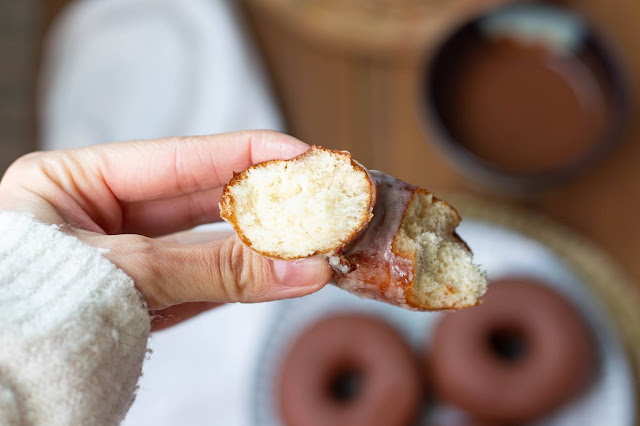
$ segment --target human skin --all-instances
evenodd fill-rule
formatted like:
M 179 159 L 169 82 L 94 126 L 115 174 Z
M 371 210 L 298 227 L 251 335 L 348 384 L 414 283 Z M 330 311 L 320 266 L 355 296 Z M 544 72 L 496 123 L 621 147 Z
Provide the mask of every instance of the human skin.
M 78 149 L 33 153 L 20 158 L 9 168 L 0 182 L 0 209 L 29 213 L 42 222 L 61 225 L 61 229 L 89 245 L 109 250 L 104 255 L 131 277 L 155 319 L 152 323 L 154 329 L 164 328 L 218 305 L 233 302 L 258 302 L 297 297 L 312 293 L 323 287 L 331 277 L 331 269 L 325 260 L 317 257 L 291 262 L 274 261 L 260 256 L 248 248 L 233 234 L 222 236 L 185 231 L 195 226 L 220 220 L 218 204 L 223 187 L 235 171 L 241 171 L 256 163 L 274 159 L 289 159 L 304 152 L 310 147 L 293 137 L 270 131 L 250 131 L 224 134 L 105 144 Z

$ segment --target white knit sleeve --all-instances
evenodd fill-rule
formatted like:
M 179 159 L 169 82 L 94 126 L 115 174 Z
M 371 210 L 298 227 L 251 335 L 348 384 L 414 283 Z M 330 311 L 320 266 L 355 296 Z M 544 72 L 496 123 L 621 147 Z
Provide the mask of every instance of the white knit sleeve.
M 130 277 L 102 256 L 101 252 L 60 231 L 58 227 L 38 222 L 28 215 L 0 211 L 0 425 L 111 425 L 120 423 L 133 401 L 146 350 L 149 333 L 149 317 L 145 306 Z

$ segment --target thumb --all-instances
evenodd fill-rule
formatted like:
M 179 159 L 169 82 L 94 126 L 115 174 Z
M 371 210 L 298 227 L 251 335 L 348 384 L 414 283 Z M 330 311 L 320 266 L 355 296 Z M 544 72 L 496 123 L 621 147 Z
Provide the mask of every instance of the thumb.
M 147 302 L 150 309 L 160 309 L 180 303 L 195 301 L 202 301 L 222 303 L 235 302 L 259 302 L 298 297 L 312 293 L 323 287 L 331 279 L 332 270 L 325 259 L 317 257 L 294 261 L 280 261 L 268 259 L 259 255 L 245 245 L 235 236 L 200 244 L 180 244 L 134 235 L 102 236 L 108 240 L 109 252 L 106 256 L 133 278 L 137 287 Z

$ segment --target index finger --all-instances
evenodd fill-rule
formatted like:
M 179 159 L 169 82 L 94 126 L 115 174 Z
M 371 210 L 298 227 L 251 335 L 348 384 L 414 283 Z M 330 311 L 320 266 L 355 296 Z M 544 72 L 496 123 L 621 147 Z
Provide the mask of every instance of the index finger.
M 102 176 L 114 196 L 121 202 L 133 202 L 169 198 L 215 188 L 228 182 L 234 171 L 241 171 L 256 163 L 274 159 L 286 159 L 294 157 L 306 151 L 310 147 L 294 137 L 272 131 L 255 130 L 204 136 L 181 137 L 95 146 L 91 148 L 98 157 L 99 168 Z

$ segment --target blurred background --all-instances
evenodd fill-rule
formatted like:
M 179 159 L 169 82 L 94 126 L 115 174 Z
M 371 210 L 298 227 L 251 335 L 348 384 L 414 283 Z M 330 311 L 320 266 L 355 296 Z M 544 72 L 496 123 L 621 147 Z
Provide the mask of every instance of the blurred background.
M 542 2 L 491 0 L 0 0 L 0 174 L 20 155 L 38 149 L 58 149 L 116 141 L 266 128 L 287 132 L 308 143 L 349 150 L 361 163 L 441 194 L 465 194 L 541 213 L 597 245 L 636 285 L 640 277 L 640 149 L 639 90 L 640 60 L 640 3 L 636 0 L 570 0 Z M 251 424 L 248 403 L 255 360 L 276 305 L 224 307 L 152 338 L 154 353 L 146 366 L 139 396 L 125 424 Z

